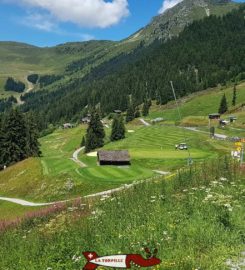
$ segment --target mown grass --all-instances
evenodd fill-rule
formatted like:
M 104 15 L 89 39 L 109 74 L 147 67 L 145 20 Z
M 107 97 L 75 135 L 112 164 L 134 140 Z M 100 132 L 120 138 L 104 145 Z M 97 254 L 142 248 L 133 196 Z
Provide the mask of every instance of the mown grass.
M 82 138 L 86 131 L 86 126 L 79 126 L 73 129 L 67 130 L 58 130 L 40 140 L 43 154 L 41 158 L 34 158 L 26 160 L 15 165 L 0 173 L 0 192 L 1 196 L 10 197 L 15 197 L 37 202 L 44 202 L 60 200 L 86 195 L 117 187 L 123 184 L 139 180 L 146 179 L 154 175 L 153 170 L 171 171 L 186 165 L 188 156 L 187 151 L 179 151 L 175 150 L 175 145 L 184 141 L 184 136 L 186 134 L 192 158 L 197 161 L 209 158 L 217 157 L 220 154 L 229 152 L 232 148 L 232 144 L 227 142 L 217 142 L 210 139 L 208 135 L 191 131 L 185 131 L 178 127 L 155 126 L 147 127 L 129 125 L 128 129 L 136 131 L 133 133 L 127 133 L 126 139 L 121 141 L 106 144 L 104 149 L 128 149 L 132 159 L 132 165 L 127 167 L 107 166 L 98 166 L 96 157 L 90 157 L 81 153 L 80 158 L 88 167 L 82 168 L 77 164 L 71 160 L 72 154 L 79 146 Z M 106 129 L 108 137 L 111 129 Z
M 160 269 L 184 270 L 197 269 L 220 270 L 229 269 L 226 264 L 227 259 L 236 260 L 242 250 L 244 252 L 244 209 L 244 177 L 238 169 L 237 164 L 227 159 L 221 159 L 210 163 L 206 163 L 186 171 L 180 171 L 176 177 L 167 179 L 158 179 L 138 185 L 131 189 L 111 197 L 105 196 L 93 206 L 89 208 L 90 214 L 81 207 L 71 209 L 45 221 L 34 221 L 24 224 L 18 229 L 8 231 L 0 235 L 0 268 L 13 270 L 26 269 L 64 269 L 69 270 L 82 268 L 86 262 L 81 253 L 88 250 L 95 251 L 100 255 L 138 253 L 143 254 L 142 248 L 146 246 L 152 249 L 156 247 L 159 251 L 158 257 L 162 260 Z

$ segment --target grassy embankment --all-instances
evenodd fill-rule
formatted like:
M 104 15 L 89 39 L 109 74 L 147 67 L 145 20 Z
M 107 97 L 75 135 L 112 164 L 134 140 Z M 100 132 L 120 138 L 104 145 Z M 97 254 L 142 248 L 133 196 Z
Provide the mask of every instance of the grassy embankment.
M 208 116 L 210 113 L 214 113 L 218 112 L 219 107 L 222 96 L 225 94 L 228 102 L 228 107 L 229 111 L 222 117 L 225 118 L 230 115 L 238 115 L 238 121 L 233 125 L 236 127 L 243 126 L 244 128 L 245 122 L 245 113 L 238 110 L 236 113 L 236 108 L 239 108 L 245 101 L 245 82 L 237 85 L 237 103 L 235 107 L 232 106 L 233 86 L 226 88 L 221 90 L 220 87 L 199 92 L 180 99 L 179 103 L 181 107 L 181 112 L 183 119 L 181 124 L 188 126 L 208 126 Z M 160 106 L 154 105 L 151 110 L 149 117 L 145 118 L 151 120 L 160 117 L 164 118 L 168 122 L 172 123 L 178 121 L 179 123 L 179 117 L 176 111 L 176 107 L 175 102 L 170 102 L 166 105 Z
M 82 251 L 95 251 L 100 255 L 134 253 L 143 253 L 142 249 L 145 245 L 152 249 L 156 247 L 159 251 L 158 257 L 163 259 L 159 269 L 170 270 L 184 270 L 197 269 L 220 270 L 229 269 L 226 264 L 227 259 L 237 260 L 239 255 L 244 249 L 244 182 L 245 178 L 238 170 L 236 164 L 224 159 L 204 164 L 200 167 L 195 167 L 190 171 L 183 171 L 175 178 L 141 184 L 132 189 L 110 197 L 104 197 L 93 206 L 83 206 L 65 211 L 54 217 L 28 222 L 16 230 L 10 230 L 0 235 L 0 268 L 13 270 L 26 269 L 60 269 L 73 270 L 82 268 L 86 260 L 81 256 Z

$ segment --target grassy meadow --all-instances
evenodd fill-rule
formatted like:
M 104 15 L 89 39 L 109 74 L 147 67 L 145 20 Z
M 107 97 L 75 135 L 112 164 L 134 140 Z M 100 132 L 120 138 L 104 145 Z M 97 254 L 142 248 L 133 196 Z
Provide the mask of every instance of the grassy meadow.
M 132 189 L 110 196 L 105 196 L 91 205 L 85 204 L 65 210 L 57 215 L 31 221 L 24 223 L 16 229 L 12 229 L 0 234 L 0 269 L 9 269 L 13 270 L 26 269 L 62 269 L 71 270 L 80 269 L 86 264 L 81 252 L 89 250 L 95 251 L 100 255 L 136 253 L 140 253 L 145 256 L 142 247 L 158 248 L 158 256 L 162 261 L 161 266 L 152 269 L 175 270 L 205 269 L 212 270 L 218 270 L 233 269 L 231 265 L 240 261 L 239 257 L 244 248 L 244 183 L 245 177 L 234 162 L 223 158 L 212 162 L 206 162 L 199 166 L 195 166 L 188 170 L 182 170 L 174 177 L 166 179 L 161 177 L 153 181 L 137 185 Z
M 233 112 L 235 109 L 243 104 L 245 100 L 245 83 L 243 82 L 237 86 L 237 103 L 236 107 L 232 107 L 233 86 L 222 89 L 220 87 L 218 88 L 207 90 L 194 94 L 188 96 L 180 99 L 179 104 L 181 107 L 181 114 L 186 124 L 192 124 L 192 120 L 187 123 L 187 119 L 194 119 L 194 123 L 198 126 L 200 122 L 204 125 L 208 123 L 208 115 L 211 113 L 217 113 L 219 108 L 220 102 L 224 93 L 227 99 L 228 105 L 230 112 L 227 113 L 227 116 L 236 114 L 236 112 Z M 180 121 L 177 113 L 176 108 L 175 102 L 171 102 L 166 105 L 160 106 L 154 105 L 152 109 L 148 118 L 149 120 L 154 119 L 158 117 L 162 117 L 167 121 Z M 224 114 L 224 119 L 226 116 Z

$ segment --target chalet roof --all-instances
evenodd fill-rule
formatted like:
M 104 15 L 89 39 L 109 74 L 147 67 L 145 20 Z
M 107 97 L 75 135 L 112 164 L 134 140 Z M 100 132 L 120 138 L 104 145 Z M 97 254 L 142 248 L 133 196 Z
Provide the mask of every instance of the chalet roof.
M 111 162 L 115 161 L 118 162 L 129 162 L 130 160 L 130 156 L 128 151 L 126 150 L 119 150 L 111 151 L 99 150 L 97 154 L 100 161 L 104 161 Z

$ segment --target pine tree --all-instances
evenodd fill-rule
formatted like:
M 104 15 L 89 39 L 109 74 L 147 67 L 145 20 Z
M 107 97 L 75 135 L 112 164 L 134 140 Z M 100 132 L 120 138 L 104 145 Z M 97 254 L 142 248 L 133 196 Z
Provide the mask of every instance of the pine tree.
M 0 170 L 2 169 L 4 165 L 3 158 L 3 149 L 4 133 L 2 127 L 2 118 L 0 118 Z
M 91 120 L 88 127 L 86 136 L 85 141 L 86 141 L 85 146 L 85 152 L 90 152 L 90 151 L 103 146 L 104 144 L 104 140 L 105 134 L 102 122 L 101 121 L 99 115 L 97 111 L 93 111 L 91 115 Z
M 149 113 L 149 103 L 146 99 L 143 105 L 142 112 L 142 114 L 143 116 L 147 116 Z
M 40 144 L 38 140 L 39 136 L 38 128 L 37 126 L 37 122 L 32 112 L 26 117 L 27 128 L 27 132 L 28 148 L 28 156 L 31 157 L 39 157 L 41 154 L 40 148 Z
M 123 118 L 122 116 L 115 116 L 115 117 L 112 124 L 112 128 L 111 137 L 110 136 L 111 141 L 115 141 L 120 140 L 125 138 L 125 127 L 124 123 Z
M 221 114 L 225 114 L 223 113 L 227 112 L 228 108 L 227 102 L 225 94 L 224 94 L 222 98 L 220 103 L 219 112 Z
M 135 110 L 134 117 L 135 118 L 139 118 L 140 116 L 140 111 L 138 105 Z
M 5 133 L 2 144 L 2 160 L 4 163 L 4 165 L 8 165 L 13 164 L 19 161 L 23 160 L 29 156 L 29 148 L 27 136 L 28 132 L 26 122 L 23 115 L 18 111 L 18 110 L 14 109 L 9 112 L 9 113 L 4 121 L 3 125 L 3 129 Z
M 81 147 L 84 147 L 86 144 L 85 136 L 83 136 L 81 144 Z
M 126 122 L 131 122 L 134 118 L 134 111 L 135 111 L 132 105 L 130 105 L 126 113 Z
M 237 93 L 236 86 L 235 84 L 233 90 L 233 94 L 232 105 L 235 106 L 236 105 Z

